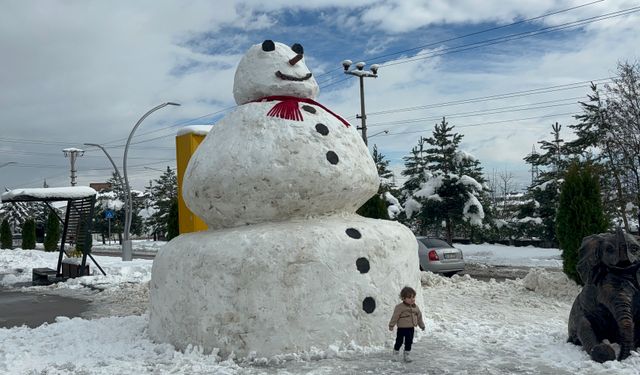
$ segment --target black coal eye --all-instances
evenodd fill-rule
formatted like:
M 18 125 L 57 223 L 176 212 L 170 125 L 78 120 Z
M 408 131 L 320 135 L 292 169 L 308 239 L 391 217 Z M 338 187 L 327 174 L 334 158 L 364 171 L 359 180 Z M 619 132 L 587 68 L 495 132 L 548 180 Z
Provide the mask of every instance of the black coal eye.
M 302 45 L 298 43 L 296 43 L 290 47 L 296 54 L 304 54 L 304 50 Z
M 274 51 L 275 49 L 275 45 L 273 41 L 271 40 L 265 40 L 262 44 L 262 50 L 266 52 Z

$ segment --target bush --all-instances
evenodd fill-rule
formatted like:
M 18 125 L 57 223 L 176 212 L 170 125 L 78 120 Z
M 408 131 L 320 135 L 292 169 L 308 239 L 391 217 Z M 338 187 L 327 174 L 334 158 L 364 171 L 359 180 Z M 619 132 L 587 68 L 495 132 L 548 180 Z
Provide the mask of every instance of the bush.
M 44 247 L 45 251 L 50 252 L 56 251 L 58 248 L 58 243 L 60 239 L 60 223 L 58 218 L 56 214 L 52 211 L 50 211 L 47 220 L 45 238 L 44 243 Z
M 35 220 L 31 218 L 25 220 L 22 227 L 22 243 L 21 245 L 22 249 L 35 249 L 36 241 L 36 227 Z
M 12 236 L 11 229 L 9 223 L 7 219 L 3 219 L 2 223 L 0 226 L 0 248 L 5 249 L 12 249 Z
M 357 214 L 365 217 L 377 219 L 382 219 L 389 220 L 387 208 L 387 202 L 382 198 L 380 194 L 376 194 L 366 202 L 357 210 Z
M 594 234 L 605 232 L 608 227 L 601 200 L 599 181 L 592 166 L 588 164 L 581 166 L 574 162 L 567 171 L 560 195 L 556 221 L 556 233 L 562 253 L 564 273 L 571 279 L 582 285 L 583 283 L 576 270 L 576 266 L 578 259 L 578 251 L 584 237 Z

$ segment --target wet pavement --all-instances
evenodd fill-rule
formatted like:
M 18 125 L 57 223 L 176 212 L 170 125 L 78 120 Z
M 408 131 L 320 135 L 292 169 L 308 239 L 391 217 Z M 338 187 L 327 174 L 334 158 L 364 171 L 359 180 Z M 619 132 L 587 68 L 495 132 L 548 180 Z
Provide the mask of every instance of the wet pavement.
M 88 305 L 87 301 L 73 298 L 60 296 L 6 289 L 0 289 L 0 328 L 8 328 L 25 325 L 32 328 L 37 327 L 46 322 L 50 323 L 54 322 L 56 317 L 61 316 L 65 316 L 70 318 L 79 316 L 88 309 Z

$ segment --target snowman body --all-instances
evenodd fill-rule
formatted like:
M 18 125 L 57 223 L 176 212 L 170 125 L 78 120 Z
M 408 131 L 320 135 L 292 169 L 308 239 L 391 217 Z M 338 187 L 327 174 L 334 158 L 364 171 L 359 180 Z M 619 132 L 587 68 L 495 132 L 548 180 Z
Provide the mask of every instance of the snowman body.
M 172 240 L 159 251 L 154 261 L 150 286 L 150 336 L 182 349 L 195 344 L 207 351 L 218 349 L 221 354 L 269 356 L 337 345 L 381 345 L 390 340 L 387 324 L 403 286 L 420 287 L 416 237 L 405 227 L 393 221 L 368 219 L 355 214 L 356 209 L 376 193 L 379 182 L 375 166 L 356 130 L 317 102 L 288 102 L 288 108 L 299 110 L 294 119 L 273 116 L 280 100 L 261 99 L 265 94 L 290 95 L 310 99 L 317 93 L 317 85 L 302 62 L 301 52 L 278 43 L 266 46 L 251 48 L 240 63 L 236 76 L 234 94 L 240 106 L 215 125 L 191 158 L 183 183 L 183 194 L 188 207 L 208 224 L 209 231 L 184 234 Z M 264 76 L 255 72 L 267 69 L 266 84 Z M 421 292 L 415 303 L 422 305 Z

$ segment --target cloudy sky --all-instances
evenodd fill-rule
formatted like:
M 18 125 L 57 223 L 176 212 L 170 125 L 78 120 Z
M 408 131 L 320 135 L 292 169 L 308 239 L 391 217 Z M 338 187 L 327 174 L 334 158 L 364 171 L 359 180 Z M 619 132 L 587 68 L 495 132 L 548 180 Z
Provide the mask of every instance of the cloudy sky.
M 70 146 L 87 150 L 77 162 L 79 184 L 104 181 L 113 171 L 104 153 L 83 143 L 101 143 L 120 165 L 128 132 L 144 113 L 162 102 L 175 101 L 183 106 L 159 109 L 142 123 L 129 151 L 128 168 L 133 187 L 140 189 L 159 174 L 157 170 L 175 166 L 175 133 L 184 125 L 213 123 L 235 106 L 232 93 L 234 70 L 242 54 L 252 45 L 267 39 L 304 45 L 306 61 L 321 86 L 318 101 L 357 124 L 360 105 L 358 79 L 342 74 L 342 59 L 381 64 L 378 78 L 364 80 L 370 140 L 392 163 L 400 183 L 403 159 L 421 136 L 429 136 L 442 115 L 464 136 L 461 148 L 479 158 L 487 173 L 509 171 L 523 188 L 531 179 L 523 159 L 538 141 L 551 138 L 551 124 L 562 123 L 562 138 L 572 139 L 568 127 L 588 91 L 588 80 L 603 84 L 616 73 L 617 61 L 637 61 L 640 41 L 640 0 L 544 0 L 528 1 L 418 0 L 340 1 L 336 0 L 206 1 L 108 1 L 0 0 L 0 188 L 41 187 L 45 179 L 50 186 L 69 185 L 69 161 L 61 150 Z

